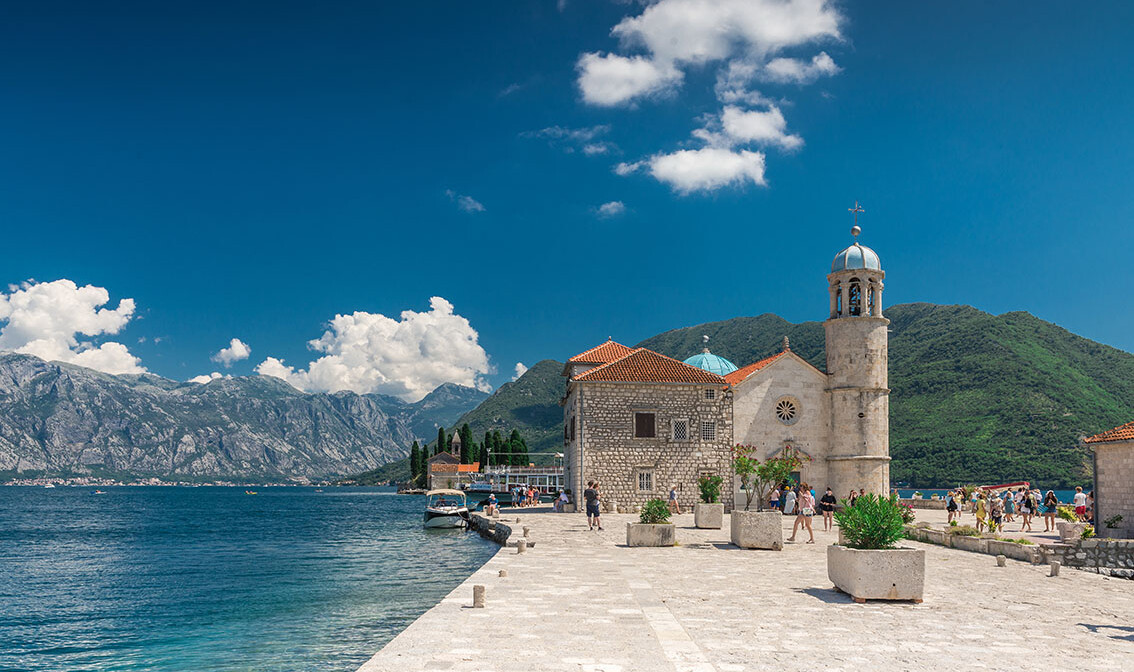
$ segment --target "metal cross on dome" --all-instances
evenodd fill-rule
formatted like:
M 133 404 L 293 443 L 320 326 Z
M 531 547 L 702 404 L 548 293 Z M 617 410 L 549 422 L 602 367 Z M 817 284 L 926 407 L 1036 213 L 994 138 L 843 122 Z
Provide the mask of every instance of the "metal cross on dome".
M 859 213 L 866 212 L 859 204 L 856 199 L 854 208 L 848 209 L 849 212 L 853 213 L 854 219 L 854 229 L 852 229 L 852 233 L 856 238 L 860 231 L 857 222 L 857 217 Z

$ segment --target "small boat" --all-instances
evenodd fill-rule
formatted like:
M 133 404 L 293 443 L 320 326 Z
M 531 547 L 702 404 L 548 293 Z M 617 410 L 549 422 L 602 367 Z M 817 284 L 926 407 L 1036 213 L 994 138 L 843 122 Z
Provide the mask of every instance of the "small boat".
M 42 486 L 46 489 L 52 489 L 56 487 L 54 484 L 49 483 Z
M 479 482 L 468 483 L 465 487 L 465 491 L 471 493 L 487 494 L 493 492 L 493 485 L 488 482 L 483 481 Z
M 95 495 L 102 495 L 107 494 L 106 491 L 98 490 L 97 489 L 90 494 Z
M 245 493 L 247 495 L 254 495 L 258 494 L 258 492 L 253 490 L 246 490 Z
M 424 514 L 424 528 L 462 528 L 467 525 L 469 512 L 467 507 L 465 493 L 459 490 L 442 489 L 426 492 L 428 499 Z

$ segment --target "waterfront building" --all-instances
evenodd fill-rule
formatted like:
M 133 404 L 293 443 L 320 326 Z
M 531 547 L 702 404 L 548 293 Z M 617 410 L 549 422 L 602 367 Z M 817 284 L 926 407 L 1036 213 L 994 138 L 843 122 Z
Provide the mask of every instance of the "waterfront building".
M 1134 421 L 1085 439 L 1085 443 L 1093 449 L 1094 483 L 1095 528 L 1098 536 L 1120 538 L 1134 538 Z M 1107 520 L 1114 521 L 1114 527 L 1107 527 Z M 1115 521 L 1115 516 L 1122 516 Z
M 643 348 L 631 348 L 610 340 L 568 359 L 563 372 L 567 380 L 563 400 L 567 486 L 578 495 L 591 479 L 601 482 L 605 500 L 634 508 L 675 488 L 683 508 L 697 502 L 696 479 L 703 473 L 731 474 L 731 447 L 738 444 L 755 446 L 759 460 L 795 450 L 807 459 L 796 477 L 820 491 L 830 485 L 840 498 L 853 488 L 881 494 L 889 492 L 888 323 L 882 312 L 883 271 L 878 254 L 857 242 L 860 228 L 853 227 L 854 243 L 836 254 L 827 280 L 828 308 L 825 324 L 826 368 L 823 372 L 792 352 L 786 335 L 780 352 L 740 368 L 706 349 L 681 362 Z M 733 501 L 745 501 L 735 478 Z
M 449 452 L 443 451 L 434 455 L 427 460 L 427 489 L 446 489 L 458 488 L 465 484 L 471 483 L 478 480 L 480 468 L 479 462 L 471 464 L 461 464 L 459 456 Z

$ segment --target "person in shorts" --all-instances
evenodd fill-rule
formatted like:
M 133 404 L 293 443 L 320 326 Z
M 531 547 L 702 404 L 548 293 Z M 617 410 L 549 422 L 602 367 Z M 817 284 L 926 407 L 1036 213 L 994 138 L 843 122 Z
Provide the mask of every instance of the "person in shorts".
M 588 521 L 589 529 L 593 530 L 597 527 L 598 530 L 602 530 L 599 504 L 601 497 L 599 493 L 599 484 L 594 481 L 590 481 L 587 488 L 584 493 L 584 497 L 586 504 L 586 513 Z
M 1073 503 L 1075 515 L 1081 522 L 1086 520 L 1087 505 L 1087 498 L 1083 491 L 1082 487 L 1076 487 L 1075 495 L 1073 497 Z
M 799 487 L 798 502 L 798 513 L 796 519 L 793 524 L 792 536 L 787 540 L 794 543 L 796 532 L 799 527 L 805 527 L 809 534 L 810 538 L 806 543 L 810 544 L 814 544 L 814 536 L 812 526 L 812 520 L 815 510 L 815 501 L 808 485 L 804 483 Z
M 681 514 L 680 506 L 677 497 L 676 487 L 671 487 L 668 497 L 668 506 L 671 514 Z
M 825 493 L 820 500 L 820 510 L 822 511 L 824 527 L 824 531 L 829 531 L 833 529 L 833 514 L 837 501 L 832 489 L 828 487 Z

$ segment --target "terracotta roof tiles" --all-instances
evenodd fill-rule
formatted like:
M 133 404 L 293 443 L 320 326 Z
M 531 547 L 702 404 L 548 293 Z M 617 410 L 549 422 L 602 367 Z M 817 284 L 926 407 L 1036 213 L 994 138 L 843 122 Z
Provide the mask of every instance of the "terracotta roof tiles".
M 615 361 L 631 353 L 633 349 L 611 340 L 608 341 L 577 355 L 570 358 L 567 362 L 604 364 Z
M 704 370 L 664 356 L 644 348 L 637 348 L 620 358 L 587 371 L 573 380 L 587 382 L 640 382 L 706 384 L 726 384 L 725 378 Z
M 1134 441 L 1134 420 L 1125 424 L 1103 432 L 1085 439 L 1085 443 L 1095 443 L 1125 441 Z

